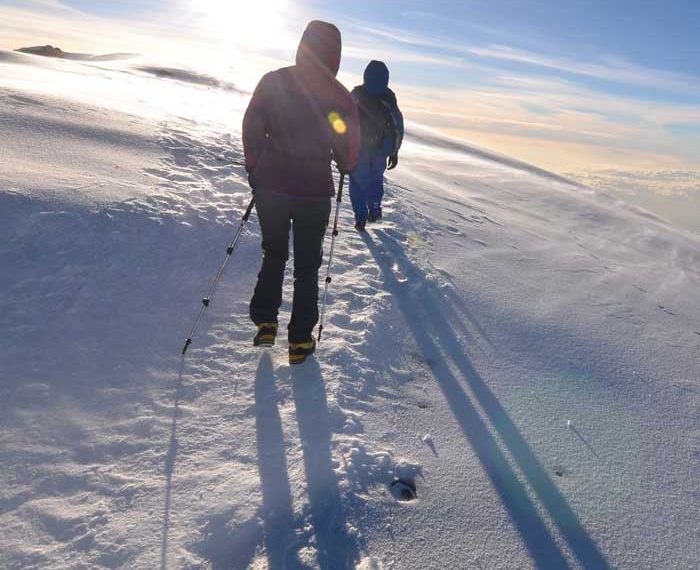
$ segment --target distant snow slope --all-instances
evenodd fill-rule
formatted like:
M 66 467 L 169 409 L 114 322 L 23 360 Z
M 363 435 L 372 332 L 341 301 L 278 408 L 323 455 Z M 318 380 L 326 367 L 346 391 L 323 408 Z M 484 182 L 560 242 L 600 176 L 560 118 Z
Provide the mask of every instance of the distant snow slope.
M 249 198 L 238 132 L 245 96 L 141 75 L 123 64 L 101 67 L 0 52 L 0 123 L 4 136 L 0 187 L 0 568 L 365 569 L 559 568 L 689 569 L 700 561 L 700 418 L 698 288 L 700 277 L 700 241 L 634 208 L 518 163 L 415 130 L 388 185 L 385 220 L 364 235 L 354 233 L 348 204 L 343 206 L 325 336 L 316 359 L 290 369 L 283 338 L 273 350 L 253 350 L 247 308 L 260 258 L 259 230 L 254 216 L 185 360 L 178 355 L 185 335 Z
M 91 61 L 95 62 L 102 61 L 109 61 L 133 58 L 138 56 L 136 54 L 124 53 L 116 53 L 99 55 L 65 52 L 58 47 L 50 45 L 43 45 L 41 46 L 36 46 L 20 48 L 16 50 L 17 52 L 47 57 L 64 59 L 82 61 Z

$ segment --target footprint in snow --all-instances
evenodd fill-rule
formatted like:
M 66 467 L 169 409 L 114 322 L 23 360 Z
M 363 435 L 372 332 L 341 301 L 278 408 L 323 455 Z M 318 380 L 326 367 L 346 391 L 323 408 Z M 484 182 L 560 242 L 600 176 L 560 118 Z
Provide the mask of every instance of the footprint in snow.
M 411 480 L 401 479 L 395 479 L 390 485 L 390 491 L 395 499 L 402 502 L 409 502 L 415 500 L 417 497 L 415 482 Z

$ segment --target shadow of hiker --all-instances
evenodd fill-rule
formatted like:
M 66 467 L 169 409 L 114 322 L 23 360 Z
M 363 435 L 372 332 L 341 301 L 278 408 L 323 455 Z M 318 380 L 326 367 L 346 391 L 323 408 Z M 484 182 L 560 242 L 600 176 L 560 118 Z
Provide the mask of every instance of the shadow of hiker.
M 465 380 L 491 424 L 516 462 L 537 496 L 548 512 L 576 558 L 585 569 L 607 570 L 611 567 L 549 476 L 498 400 L 472 365 L 454 334 L 446 298 L 406 256 L 397 242 L 379 230 L 375 233 L 382 245 L 377 245 L 368 234 L 361 235 L 379 266 L 388 290 L 394 297 L 426 361 L 435 362 L 431 370 L 464 434 L 471 445 L 500 497 L 537 568 L 546 569 L 562 569 L 570 567 L 528 494 L 527 489 L 519 479 L 489 428 L 483 421 L 462 385 Z M 407 280 L 403 283 L 397 279 L 392 268 L 396 264 Z M 451 361 L 462 377 L 458 379 L 448 366 L 441 364 L 444 360 Z
M 179 404 L 182 392 L 184 369 L 184 356 L 181 356 L 178 378 L 176 386 L 170 434 L 169 445 L 165 460 L 164 472 L 166 480 L 161 549 L 161 570 L 165 570 L 167 566 L 167 559 L 168 541 L 170 526 L 171 497 L 172 487 L 172 479 L 178 450 L 177 433 L 177 421 L 179 414 Z
M 285 455 L 285 446 L 283 430 L 277 402 L 278 397 L 272 360 L 268 353 L 264 352 L 259 361 L 255 382 L 255 405 L 258 464 L 261 482 L 263 527 L 269 570 L 299 567 L 300 563 L 296 559 L 287 560 L 290 543 L 294 529 L 294 513 Z
M 342 570 L 353 568 L 358 558 L 358 547 L 356 538 L 348 533 L 345 514 L 331 455 L 331 420 L 327 405 L 325 386 L 319 365 L 313 357 L 305 363 L 291 368 L 292 386 L 300 437 L 304 455 L 304 462 L 312 522 L 314 528 L 318 551 L 318 559 L 320 570 Z

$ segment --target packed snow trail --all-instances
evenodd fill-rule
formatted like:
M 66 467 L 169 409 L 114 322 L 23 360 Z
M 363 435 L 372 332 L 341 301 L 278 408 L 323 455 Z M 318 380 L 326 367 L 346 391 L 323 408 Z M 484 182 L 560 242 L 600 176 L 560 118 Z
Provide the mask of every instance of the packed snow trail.
M 254 214 L 186 358 L 179 355 L 193 317 L 249 200 L 239 137 L 211 119 L 215 107 L 228 120 L 246 99 L 140 74 L 17 55 L 22 64 L 1 63 L 0 114 L 9 161 L 0 173 L 0 494 L 1 568 L 308 568 L 411 569 L 476 568 L 693 568 L 700 556 L 697 508 L 700 443 L 697 289 L 700 279 L 699 239 L 635 209 L 522 164 L 438 137 L 410 136 L 388 186 L 384 222 L 363 235 L 353 231 L 349 204 L 343 204 L 323 342 L 316 358 L 290 369 L 283 339 L 273 350 L 254 350 L 247 306 L 261 255 L 259 232 Z M 86 90 L 44 93 L 50 78 L 78 75 Z M 392 484 L 397 478 L 416 489 L 416 500 L 406 501 Z M 152 116 L 164 90 L 177 107 Z M 79 99 L 104 92 L 106 109 Z M 281 322 L 289 320 L 289 305 L 282 306 Z M 208 107 L 180 108 L 182 100 Z

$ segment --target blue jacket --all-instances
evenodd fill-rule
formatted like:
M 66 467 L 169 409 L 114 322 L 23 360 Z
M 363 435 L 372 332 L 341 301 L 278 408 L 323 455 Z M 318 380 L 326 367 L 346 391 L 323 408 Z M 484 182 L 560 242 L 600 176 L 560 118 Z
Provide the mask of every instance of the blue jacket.
M 360 106 L 360 111 L 362 115 L 362 102 L 365 97 L 379 98 L 390 112 L 392 123 L 392 132 L 388 133 L 380 147 L 387 156 L 399 151 L 404 137 L 404 121 L 403 116 L 398 106 L 395 94 L 388 86 L 389 82 L 389 70 L 383 62 L 374 60 L 369 63 L 364 72 L 364 84 L 354 88 L 351 94 L 356 103 Z

